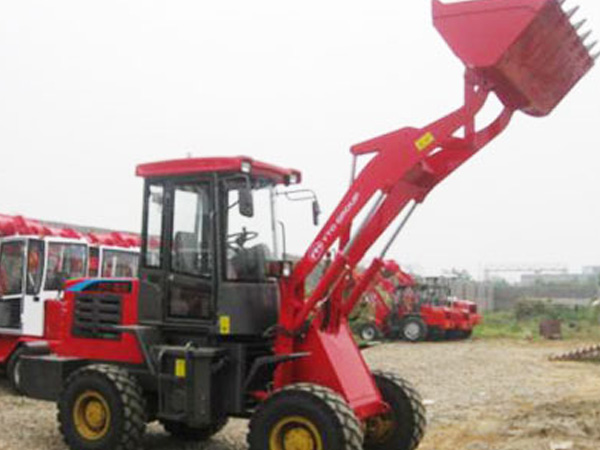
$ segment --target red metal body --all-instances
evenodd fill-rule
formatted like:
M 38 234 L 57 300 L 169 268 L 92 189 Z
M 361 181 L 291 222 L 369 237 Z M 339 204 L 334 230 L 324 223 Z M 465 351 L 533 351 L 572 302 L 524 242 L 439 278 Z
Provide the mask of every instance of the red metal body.
M 173 160 L 150 163 L 138 165 L 136 171 L 136 175 L 142 177 L 148 177 L 181 175 L 203 173 L 226 172 L 246 172 L 246 167 L 251 168 L 253 175 L 260 176 L 275 180 L 274 182 L 288 184 L 291 177 L 295 177 L 294 183 L 301 182 L 301 173 L 293 169 L 284 169 L 273 165 L 258 161 L 246 156 L 241 156 L 232 158 L 222 157 L 198 158 L 192 158 L 181 160 Z
M 30 235 L 41 236 L 39 237 L 51 236 L 67 238 L 83 238 L 82 234 L 71 228 L 56 228 L 45 225 L 36 220 L 24 218 L 23 216 L 9 216 L 11 215 L 0 214 L 0 236 Z
M 67 282 L 63 301 L 51 302 L 47 310 L 48 315 L 47 328 L 48 336 L 53 337 L 51 341 L 51 348 L 54 353 L 60 356 L 78 357 L 88 359 L 139 364 L 144 363 L 144 359 L 136 339 L 131 333 L 124 333 L 119 340 L 95 340 L 94 345 L 90 345 L 90 339 L 74 336 L 71 331 L 73 327 L 75 302 L 74 297 L 77 292 L 114 292 L 122 295 L 122 326 L 136 325 L 138 321 L 137 306 L 137 299 L 139 284 L 137 279 L 131 279 L 91 280 L 80 279 Z M 72 288 L 76 286 L 76 291 Z

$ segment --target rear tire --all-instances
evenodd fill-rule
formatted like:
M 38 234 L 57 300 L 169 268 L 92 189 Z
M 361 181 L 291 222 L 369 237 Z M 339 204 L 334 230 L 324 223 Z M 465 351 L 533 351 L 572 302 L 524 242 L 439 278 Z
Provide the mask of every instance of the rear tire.
M 422 341 L 426 338 L 427 334 L 427 326 L 423 320 L 419 317 L 414 316 L 405 318 L 402 324 L 401 331 L 402 338 L 410 342 L 417 342 Z
M 363 450 L 363 432 L 360 424 L 353 411 L 347 403 L 339 394 L 325 387 L 307 383 L 301 383 L 289 386 L 275 393 L 260 405 L 250 421 L 248 440 L 249 450 L 284 450 L 288 448 L 308 448 L 314 450 Z
M 205 441 L 209 439 L 220 431 L 225 427 L 228 421 L 226 417 L 217 422 L 208 426 L 195 428 L 189 426 L 184 423 L 161 419 L 160 422 L 168 433 L 172 436 L 179 439 L 189 441 Z
M 67 378 L 58 401 L 58 418 L 60 431 L 68 447 L 72 450 L 137 450 L 140 446 L 146 423 L 146 404 L 141 387 L 135 378 L 124 369 L 109 365 L 90 365 L 76 371 Z
M 376 325 L 372 323 L 368 323 L 361 326 L 359 331 L 359 335 L 362 340 L 366 342 L 371 342 L 375 340 L 379 337 L 379 331 Z
M 374 379 L 380 391 L 384 401 L 390 405 L 391 409 L 389 413 L 367 420 L 367 432 L 365 438 L 364 450 L 413 450 L 417 448 L 423 437 L 426 425 L 425 409 L 420 396 L 410 383 L 392 373 L 374 372 Z

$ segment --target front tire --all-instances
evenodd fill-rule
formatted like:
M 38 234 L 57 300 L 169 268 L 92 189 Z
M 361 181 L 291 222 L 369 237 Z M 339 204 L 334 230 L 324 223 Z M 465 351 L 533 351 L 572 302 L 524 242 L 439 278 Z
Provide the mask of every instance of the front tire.
M 8 382 L 10 387 L 16 394 L 21 395 L 23 394 L 23 390 L 20 386 L 20 376 L 21 358 L 26 352 L 24 347 L 17 347 L 10 357 L 7 363 L 6 368 L 6 374 Z
M 322 450 L 363 450 L 363 432 L 359 422 L 349 405 L 339 394 L 325 387 L 307 383 L 301 383 L 289 386 L 275 393 L 261 404 L 251 419 L 248 437 L 249 450 L 282 450 L 299 449 Z
M 419 317 L 414 316 L 405 318 L 402 324 L 402 338 L 410 342 L 416 342 L 423 341 L 426 337 L 428 332 L 426 323 Z
M 359 331 L 359 335 L 362 340 L 366 342 L 371 342 L 375 340 L 379 337 L 379 331 L 375 324 L 368 323 L 363 325 L 362 325 Z
M 425 409 L 420 396 L 410 383 L 394 374 L 381 372 L 374 372 L 374 378 L 384 400 L 390 406 L 391 411 L 383 415 L 372 418 L 367 421 L 367 432 L 365 438 L 364 450 L 413 450 L 417 448 L 423 437 L 426 425 Z
M 68 377 L 58 400 L 58 417 L 61 433 L 67 446 L 73 450 L 135 450 L 139 448 L 144 433 L 146 421 L 146 404 L 141 387 L 135 378 L 124 369 L 108 365 L 90 365 L 76 371 Z

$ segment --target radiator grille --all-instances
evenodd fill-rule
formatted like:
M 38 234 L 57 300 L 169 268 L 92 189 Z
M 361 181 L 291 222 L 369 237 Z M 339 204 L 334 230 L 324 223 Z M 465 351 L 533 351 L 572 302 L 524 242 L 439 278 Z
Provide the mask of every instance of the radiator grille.
M 114 327 L 121 324 L 122 308 L 122 297 L 114 294 L 88 294 L 83 293 L 76 295 L 75 301 L 74 318 L 72 334 L 79 337 L 98 339 L 120 339 L 121 332 Z

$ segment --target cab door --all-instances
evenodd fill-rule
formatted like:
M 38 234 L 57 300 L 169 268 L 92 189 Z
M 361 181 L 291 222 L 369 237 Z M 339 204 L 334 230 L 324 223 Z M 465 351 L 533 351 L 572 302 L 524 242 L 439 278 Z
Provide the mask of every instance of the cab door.
M 0 247 L 0 329 L 5 333 L 21 333 L 22 320 L 21 316 L 23 304 L 24 286 L 26 267 L 25 261 L 27 244 L 26 239 L 20 238 L 7 238 L 2 240 Z
M 45 299 L 41 291 L 44 271 L 45 251 L 44 241 L 36 239 L 29 239 L 26 251 L 27 256 L 26 260 L 25 269 L 24 292 L 21 318 L 22 332 L 24 335 L 40 337 L 44 335 L 44 324 L 45 316 L 44 305 Z
M 207 181 L 178 181 L 171 185 L 171 200 L 168 213 L 170 218 L 168 230 L 167 245 L 170 250 L 168 257 L 165 315 L 167 322 L 175 322 L 190 321 L 211 323 L 214 316 L 214 286 L 213 228 L 212 224 L 213 216 L 211 184 Z
M 191 322 L 197 329 L 214 325 L 214 285 L 215 281 L 213 209 L 214 207 L 212 179 L 186 179 L 150 181 L 146 184 L 142 252 L 140 260 L 140 298 L 138 311 L 140 323 L 152 325 L 167 324 L 174 326 L 181 325 L 188 326 Z

